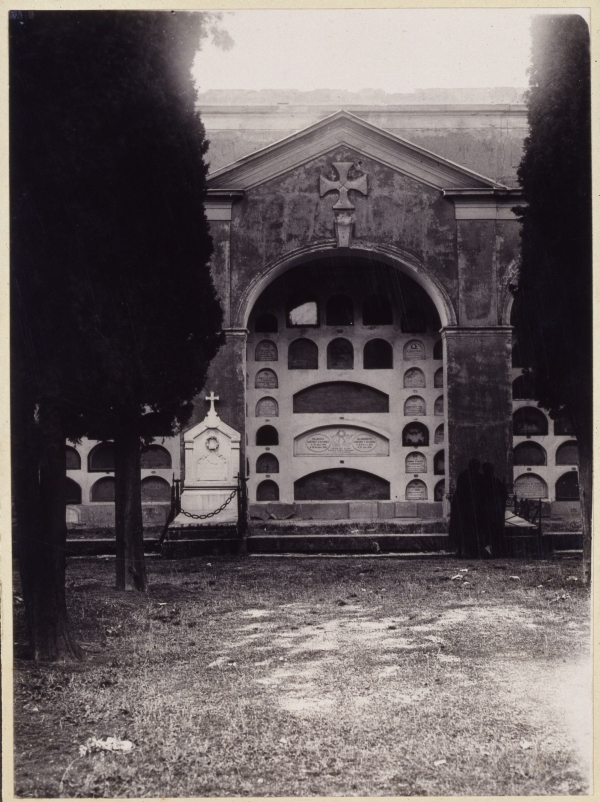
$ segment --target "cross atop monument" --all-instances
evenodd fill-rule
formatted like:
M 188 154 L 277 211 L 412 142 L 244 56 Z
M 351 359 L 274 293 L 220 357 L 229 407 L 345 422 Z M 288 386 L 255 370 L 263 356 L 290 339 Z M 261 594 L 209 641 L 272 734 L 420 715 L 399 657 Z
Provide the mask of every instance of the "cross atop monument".
M 348 173 L 353 164 L 352 162 L 333 162 L 332 164 L 340 179 L 336 181 L 332 181 L 320 175 L 320 198 L 329 192 L 336 191 L 339 193 L 339 197 L 332 209 L 349 209 L 351 210 L 355 208 L 350 201 L 348 197 L 349 191 L 353 190 L 359 192 L 365 196 L 368 194 L 367 181 L 367 174 L 363 175 L 356 179 L 348 180 Z
M 214 391 L 211 391 L 210 395 L 205 397 L 205 400 L 210 402 L 210 408 L 207 415 L 215 415 L 217 414 L 214 406 L 214 402 L 220 400 L 219 396 L 215 396 Z

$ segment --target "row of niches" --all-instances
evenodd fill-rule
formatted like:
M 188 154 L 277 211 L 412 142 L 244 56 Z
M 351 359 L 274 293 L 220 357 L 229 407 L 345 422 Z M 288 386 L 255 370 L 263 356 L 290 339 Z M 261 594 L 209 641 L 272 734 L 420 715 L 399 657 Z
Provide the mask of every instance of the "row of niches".
M 549 434 L 549 419 L 545 413 L 539 407 L 527 406 L 521 406 L 513 414 L 513 435 L 530 437 L 533 436 L 545 436 Z M 562 436 L 567 435 L 571 436 L 575 434 L 574 427 L 567 417 L 562 416 L 554 418 L 553 427 L 554 435 Z
M 141 499 L 143 503 L 171 503 L 171 487 L 168 481 L 158 476 L 148 476 L 141 480 Z M 115 479 L 111 476 L 106 476 L 97 480 L 89 490 L 89 502 L 115 502 Z M 66 477 L 66 504 L 75 505 L 82 503 L 82 490 L 80 485 L 70 477 Z
M 278 389 L 279 385 L 278 375 L 272 368 L 262 368 L 255 374 L 254 385 L 254 389 Z M 403 376 L 403 387 L 407 389 L 418 388 L 427 388 L 427 382 L 426 374 L 419 368 L 414 367 L 406 370 Z M 443 368 L 439 368 L 434 372 L 432 382 L 433 388 L 438 389 L 443 388 Z M 328 368 L 332 367 L 329 363 L 328 358 Z
M 115 472 L 114 442 L 107 441 L 98 444 L 92 448 L 87 457 L 87 472 Z M 157 444 L 151 444 L 142 449 L 140 458 L 141 462 L 141 469 L 172 469 L 171 455 L 167 449 Z M 79 451 L 71 446 L 66 446 L 66 470 L 82 470 L 82 460 Z
M 254 417 L 272 418 L 279 416 L 279 405 L 277 399 L 267 396 L 262 398 L 255 404 Z M 405 417 L 416 417 L 427 416 L 427 406 L 425 400 L 420 396 L 412 395 L 404 401 L 403 413 Z M 439 396 L 435 401 L 433 405 L 433 416 L 443 416 L 444 412 L 444 396 Z M 319 409 L 311 409 L 311 412 L 319 412 Z M 297 411 L 295 403 L 293 412 Z
M 537 474 L 531 473 L 526 473 L 517 477 L 514 484 L 514 493 L 518 498 L 547 499 L 549 494 L 547 482 Z M 561 475 L 555 482 L 555 499 L 558 501 L 576 501 L 580 498 L 578 473 L 574 468 L 572 470 Z
M 284 319 L 286 328 L 316 328 L 322 325 L 350 327 L 360 320 L 363 326 L 392 326 L 397 323 L 403 333 L 425 333 L 429 330 L 436 330 L 437 321 L 429 320 L 424 309 L 415 307 L 404 309 L 394 314 L 393 306 L 389 298 L 381 294 L 371 294 L 359 304 L 355 304 L 351 298 L 342 294 L 333 295 L 324 304 L 320 304 L 314 295 L 303 291 L 292 295 L 285 304 Z M 258 314 L 254 321 L 253 330 L 258 333 L 276 333 L 280 330 L 278 316 L 271 311 L 263 311 Z
M 528 440 L 515 445 L 513 451 L 513 464 L 516 466 L 544 466 L 548 465 L 548 457 L 546 449 L 538 442 Z M 578 444 L 576 440 L 562 442 L 557 448 L 554 457 L 554 464 L 558 466 L 561 465 L 578 465 L 579 461 Z
M 292 341 L 288 347 L 287 362 L 289 370 L 319 370 L 319 346 L 311 339 L 303 337 Z M 365 344 L 362 351 L 362 369 L 394 369 L 394 347 L 389 341 L 376 337 Z M 345 338 L 334 338 L 326 347 L 326 368 L 345 370 L 354 369 L 355 355 L 353 344 Z M 278 346 L 273 340 L 262 340 L 255 345 L 254 356 L 255 362 L 274 362 L 279 361 Z M 404 361 L 419 361 L 427 359 L 426 345 L 421 340 L 410 340 L 403 345 L 402 356 Z M 442 360 L 442 344 L 440 339 L 433 347 L 432 356 L 433 360 Z
M 402 446 L 410 448 L 428 447 L 430 444 L 430 432 L 428 427 L 424 423 L 418 422 L 411 422 L 404 427 L 402 433 Z M 278 429 L 269 423 L 258 428 L 255 434 L 255 440 L 254 445 L 265 447 L 278 446 L 280 441 Z M 440 424 L 434 429 L 433 444 L 442 444 L 444 441 L 444 424 Z M 301 435 L 297 440 L 301 439 L 305 435 Z
M 383 501 L 391 499 L 390 483 L 385 479 L 360 470 L 341 468 L 334 468 L 315 472 L 302 477 L 294 482 L 294 501 Z M 429 501 L 429 492 L 427 484 L 422 479 L 412 479 L 405 486 L 403 496 L 406 501 Z M 256 502 L 274 502 L 280 500 L 279 486 L 274 479 L 265 479 L 258 484 L 256 490 Z M 445 481 L 443 478 L 434 485 L 433 500 L 442 502 L 445 491 Z
M 427 456 L 417 451 L 406 454 L 405 463 L 405 472 L 409 474 L 419 474 L 428 472 Z M 272 453 L 262 453 L 257 459 L 255 465 L 255 470 L 256 474 L 267 474 L 269 475 L 279 473 L 279 461 L 276 455 Z M 433 459 L 433 475 L 445 475 L 445 455 L 443 450 L 436 453 Z

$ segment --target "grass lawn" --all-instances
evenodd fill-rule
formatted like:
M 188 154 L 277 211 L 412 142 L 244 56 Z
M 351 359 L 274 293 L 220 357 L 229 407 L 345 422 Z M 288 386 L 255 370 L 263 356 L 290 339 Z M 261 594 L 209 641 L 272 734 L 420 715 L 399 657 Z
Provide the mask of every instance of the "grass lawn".
M 68 569 L 68 599 L 75 629 L 88 654 L 84 662 L 37 667 L 23 658 L 22 602 L 16 601 L 15 749 L 16 795 L 25 797 L 490 795 L 589 794 L 590 699 L 589 593 L 580 586 L 577 561 L 462 561 L 443 559 L 253 557 L 249 558 L 148 559 L 150 590 L 145 596 L 114 591 L 114 559 L 72 559 Z M 129 739 L 135 746 L 127 753 L 98 752 L 79 757 L 79 746 L 92 736 Z

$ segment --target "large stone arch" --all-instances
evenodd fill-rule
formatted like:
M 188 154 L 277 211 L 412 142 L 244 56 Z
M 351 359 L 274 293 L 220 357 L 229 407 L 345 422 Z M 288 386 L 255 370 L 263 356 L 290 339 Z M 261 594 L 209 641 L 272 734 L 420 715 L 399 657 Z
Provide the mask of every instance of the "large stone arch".
M 246 328 L 250 314 L 259 296 L 276 278 L 290 270 L 310 261 L 325 259 L 337 252 L 341 255 L 345 255 L 370 258 L 397 269 L 412 279 L 424 289 L 434 304 L 439 315 L 442 327 L 457 325 L 456 311 L 449 295 L 441 283 L 427 267 L 395 248 L 372 245 L 339 250 L 334 247 L 333 243 L 322 243 L 295 250 L 273 261 L 256 272 L 252 280 L 241 294 L 239 302 L 233 311 L 232 328 Z

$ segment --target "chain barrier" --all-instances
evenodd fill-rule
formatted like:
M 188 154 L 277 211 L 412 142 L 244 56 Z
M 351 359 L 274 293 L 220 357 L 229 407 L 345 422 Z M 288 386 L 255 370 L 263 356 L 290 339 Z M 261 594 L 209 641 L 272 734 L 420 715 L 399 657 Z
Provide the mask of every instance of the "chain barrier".
M 215 516 L 219 513 L 224 510 L 227 505 L 232 501 L 238 491 L 238 488 L 235 488 L 231 494 L 227 499 L 220 507 L 213 511 L 205 514 L 194 514 L 186 511 L 180 508 L 180 512 L 185 516 L 197 520 L 202 520 L 210 518 Z

